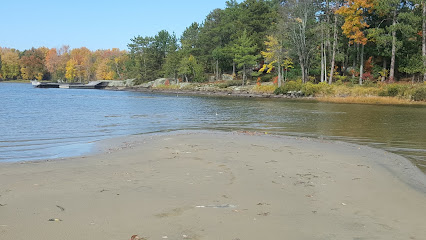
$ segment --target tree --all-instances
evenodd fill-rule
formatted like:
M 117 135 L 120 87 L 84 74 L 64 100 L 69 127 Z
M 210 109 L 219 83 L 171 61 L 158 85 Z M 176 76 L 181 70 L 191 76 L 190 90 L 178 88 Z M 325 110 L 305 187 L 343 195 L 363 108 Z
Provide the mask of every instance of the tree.
M 246 31 L 245 30 L 241 36 L 242 37 L 239 37 L 234 46 L 234 51 L 235 55 L 234 60 L 239 68 L 243 67 L 243 74 L 242 85 L 244 85 L 246 78 L 246 69 L 247 67 L 252 66 L 256 64 L 256 60 L 260 57 L 259 56 L 255 54 L 257 46 L 254 44 L 252 39 L 248 36 Z
M 19 55 L 18 51 L 14 49 L 4 48 L 0 48 L 1 63 L 0 74 L 5 79 L 15 79 L 19 77 L 20 73 L 19 59 Z
M 96 73 L 96 78 L 99 80 L 113 80 L 115 77 L 115 73 L 110 66 L 112 62 L 110 59 L 106 58 L 104 58 L 100 63 L 97 68 Z
M 282 78 L 281 67 L 283 64 L 283 59 L 285 59 L 287 52 L 283 47 L 283 45 L 276 37 L 272 36 L 267 36 L 268 41 L 265 41 L 266 51 L 261 51 L 261 55 L 266 59 L 264 60 L 270 64 L 268 66 L 271 70 L 273 66 L 274 68 L 278 70 L 278 87 L 281 87 L 282 82 Z
M 71 58 L 66 64 L 66 74 L 65 76 L 68 81 L 73 82 L 77 76 L 77 61 L 73 58 Z
M 82 47 L 80 48 L 72 49 L 70 53 L 71 58 L 73 58 L 75 62 L 75 68 L 76 78 L 77 78 L 80 83 L 84 80 L 90 80 L 93 73 L 93 69 L 92 68 L 94 61 L 92 57 L 92 52 L 88 49 L 86 47 Z
M 40 80 L 48 78 L 45 76 L 48 72 L 45 65 L 45 57 L 48 50 L 47 48 L 41 48 L 36 48 L 38 49 L 33 48 L 29 50 L 25 50 L 20 60 L 21 72 L 22 78 L 26 80 L 30 80 L 35 79 Z
M 180 66 L 178 70 L 178 73 L 183 76 L 187 83 L 188 82 L 190 78 L 191 80 L 197 82 L 201 82 L 205 80 L 203 69 L 203 67 L 197 62 L 196 58 L 192 55 L 188 56 L 190 57 L 183 57 L 180 62 Z
M 335 12 L 344 17 L 345 21 L 342 27 L 343 33 L 349 38 L 351 43 L 361 44 L 361 52 L 359 84 L 362 85 L 363 70 L 364 58 L 364 47 L 367 43 L 367 38 L 365 35 L 363 30 L 369 26 L 366 21 L 366 14 L 371 11 L 371 9 L 373 6 L 373 0 L 348 0 Z
M 423 78 L 423 82 L 426 82 L 426 1 L 424 0 L 421 1 L 422 9 L 422 48 L 423 66 L 424 68 L 423 73 L 424 71 Z
M 302 76 L 302 81 L 307 83 L 308 79 L 310 60 L 316 46 L 315 39 L 313 35 L 314 27 L 316 22 L 315 15 L 318 9 L 317 3 L 312 0 L 290 0 L 285 2 L 281 6 L 281 10 L 283 26 L 288 33 L 288 35 L 293 46 L 292 50 L 295 52 L 299 60 Z
M 163 65 L 165 64 L 167 55 L 172 52 L 176 51 L 177 47 L 177 37 L 173 34 L 169 34 L 167 31 L 163 30 L 153 37 L 143 37 L 139 36 L 131 39 L 132 43 L 128 44 L 130 51 L 130 59 L 134 61 L 133 70 L 133 76 L 140 80 L 146 81 L 153 80 L 161 76 L 164 76 Z

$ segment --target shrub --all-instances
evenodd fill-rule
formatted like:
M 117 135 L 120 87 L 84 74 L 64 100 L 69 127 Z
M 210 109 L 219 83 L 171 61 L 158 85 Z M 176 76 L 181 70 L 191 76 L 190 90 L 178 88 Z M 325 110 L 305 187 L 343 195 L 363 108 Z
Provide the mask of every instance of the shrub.
M 267 74 L 261 77 L 261 82 L 270 82 L 274 76 L 273 74 Z
M 316 96 L 321 95 L 323 96 L 332 94 L 334 91 L 334 87 L 325 82 L 314 84 L 310 82 L 307 83 L 303 85 L 301 90 L 304 94 L 306 96 Z
M 305 96 L 314 96 L 319 92 L 320 86 L 318 84 L 314 84 L 310 82 L 307 83 L 303 85 L 301 90 Z
M 300 91 L 302 88 L 302 81 L 300 80 L 296 80 L 298 81 L 289 81 L 285 83 L 284 84 L 282 87 L 278 88 L 273 92 L 278 95 L 279 94 L 285 94 L 290 91 Z
M 227 88 L 231 86 L 238 86 L 242 85 L 242 81 L 240 80 L 229 80 L 231 81 L 227 81 L 220 83 L 219 83 L 216 85 L 220 88 Z
M 274 85 L 256 85 L 252 90 L 253 92 L 258 93 L 274 93 L 277 87 Z
M 415 101 L 426 101 L 426 86 L 422 86 L 424 87 L 417 88 L 414 92 L 412 96 L 412 99 Z
M 379 91 L 378 95 L 381 96 L 386 96 L 393 97 L 400 96 L 404 96 L 406 91 L 409 89 L 409 86 L 405 84 L 387 84 L 389 85 L 386 85 Z

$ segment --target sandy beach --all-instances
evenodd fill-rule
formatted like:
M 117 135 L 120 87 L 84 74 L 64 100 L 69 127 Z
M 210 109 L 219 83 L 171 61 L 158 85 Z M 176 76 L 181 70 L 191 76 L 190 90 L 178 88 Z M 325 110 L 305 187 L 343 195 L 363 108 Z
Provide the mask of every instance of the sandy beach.
M 67 239 L 72 240 L 128 240 L 135 234 L 140 239 L 224 239 L 231 240 L 268 239 L 426 239 L 426 176 L 404 158 L 384 151 L 346 143 L 304 138 L 282 137 L 248 133 L 191 132 L 135 136 L 105 141 L 95 155 L 47 161 L 16 163 L 4 163 L 0 165 L 0 240 L 40 239 L 47 240 Z

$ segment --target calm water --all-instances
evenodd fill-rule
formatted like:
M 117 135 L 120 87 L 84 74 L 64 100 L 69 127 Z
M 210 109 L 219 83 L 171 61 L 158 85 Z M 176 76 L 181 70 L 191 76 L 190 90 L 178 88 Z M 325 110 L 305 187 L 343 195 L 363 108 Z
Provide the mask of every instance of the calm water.
M 0 161 L 20 161 L 64 157 L 79 155 L 89 152 L 93 143 L 101 139 L 125 135 L 181 130 L 221 130 L 225 131 L 240 130 L 260 131 L 278 134 L 327 138 L 362 144 L 384 149 L 407 157 L 423 170 L 426 170 L 426 107 L 396 106 L 352 105 L 263 99 L 196 97 L 190 96 L 160 95 L 132 92 L 104 91 L 100 90 L 44 89 L 33 88 L 30 84 L 0 83 L 1 102 L 0 107 Z

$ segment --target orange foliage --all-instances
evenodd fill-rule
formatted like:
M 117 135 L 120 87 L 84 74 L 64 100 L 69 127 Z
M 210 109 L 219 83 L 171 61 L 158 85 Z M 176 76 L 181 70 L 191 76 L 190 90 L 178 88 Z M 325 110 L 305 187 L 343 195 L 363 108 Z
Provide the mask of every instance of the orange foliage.
M 273 78 L 273 81 L 274 85 L 278 85 L 278 76 L 277 76 Z
M 368 57 L 370 58 L 366 61 L 365 62 L 364 66 L 365 72 L 372 72 L 374 65 L 372 63 L 372 57 Z
M 347 0 L 342 7 L 336 10 L 336 14 L 342 15 L 346 20 L 342 26 L 343 33 L 350 39 L 351 43 L 356 43 L 365 45 L 367 43 L 367 39 L 362 29 L 369 27 L 364 17 L 364 12 L 371 12 L 371 9 L 374 5 L 374 0 Z

